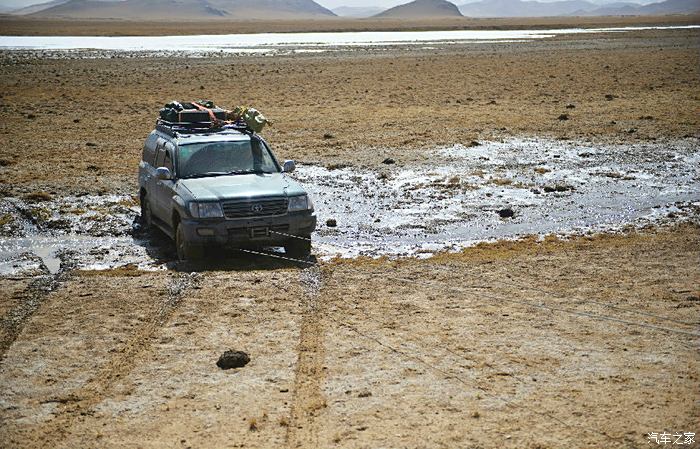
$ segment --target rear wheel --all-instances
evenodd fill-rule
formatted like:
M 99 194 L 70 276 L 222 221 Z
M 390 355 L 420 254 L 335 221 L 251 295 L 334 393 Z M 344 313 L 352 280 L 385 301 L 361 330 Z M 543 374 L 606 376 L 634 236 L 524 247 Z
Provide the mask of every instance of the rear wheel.
M 303 238 L 294 238 L 289 240 L 284 246 L 286 255 L 291 258 L 304 260 L 308 259 L 311 254 L 311 243 L 310 236 L 303 236 Z
M 183 227 L 177 222 L 175 236 L 175 244 L 178 258 L 181 262 L 187 260 L 192 261 L 203 258 L 203 250 L 200 246 L 192 245 L 186 238 Z

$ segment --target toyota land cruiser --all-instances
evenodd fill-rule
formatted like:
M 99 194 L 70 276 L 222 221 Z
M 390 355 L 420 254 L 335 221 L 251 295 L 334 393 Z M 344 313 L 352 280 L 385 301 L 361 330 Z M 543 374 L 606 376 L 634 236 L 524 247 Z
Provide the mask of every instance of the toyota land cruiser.
M 140 199 L 143 225 L 147 228 L 155 225 L 174 240 L 179 260 L 204 257 L 207 247 L 259 248 L 269 246 L 283 246 L 289 258 L 306 259 L 311 251 L 311 234 L 317 225 L 312 202 L 303 188 L 286 174 L 295 169 L 294 161 L 285 161 L 281 167 L 263 137 L 244 128 L 227 125 L 216 129 L 181 126 L 159 121 L 146 140 L 139 168 Z

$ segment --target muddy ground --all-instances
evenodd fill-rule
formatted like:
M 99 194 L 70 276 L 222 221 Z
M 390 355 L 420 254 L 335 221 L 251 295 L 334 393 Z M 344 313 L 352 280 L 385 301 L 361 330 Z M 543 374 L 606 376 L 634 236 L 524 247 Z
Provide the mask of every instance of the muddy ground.
M 696 432 L 699 419 L 700 229 L 697 167 L 700 76 L 697 29 L 563 37 L 536 42 L 341 51 L 328 54 L 269 57 L 144 58 L 135 53 L 87 59 L 31 53 L 0 54 L 2 150 L 0 154 L 0 254 L 26 236 L 46 241 L 1 266 L 0 441 L 4 447 L 648 447 L 648 432 Z M 450 253 L 426 249 L 405 257 L 331 259 L 327 246 L 317 246 L 319 265 L 289 263 L 265 256 L 221 255 L 205 266 L 176 264 L 167 240 L 145 236 L 131 226 L 137 215 L 135 176 L 141 146 L 164 100 L 206 96 L 226 105 L 245 103 L 257 106 L 276 122 L 265 134 L 280 157 L 300 160 L 299 178 L 318 189 L 319 241 L 347 246 L 361 229 L 378 255 L 417 228 L 432 211 L 414 215 L 409 206 L 444 200 L 448 212 L 459 206 L 462 221 L 432 223 L 436 233 L 475 228 L 484 239 L 540 234 L 514 242 L 503 241 Z M 335 207 L 331 194 L 346 182 L 380 217 L 369 229 L 362 226 L 363 215 Z M 566 229 L 517 231 L 519 224 L 544 223 L 555 210 L 572 212 Z M 252 361 L 242 369 L 222 371 L 215 362 L 226 349 L 246 350 Z M 393 212 L 386 212 L 372 189 L 390 188 L 399 195 L 387 197 Z M 496 212 L 507 205 L 517 212 L 513 218 L 501 218 Z M 383 223 L 393 217 L 404 221 L 382 234 Z M 572 213 L 593 201 L 596 214 Z M 340 219 L 336 230 L 322 224 L 331 217 Z M 575 227 L 578 219 L 606 225 Z M 545 232 L 569 235 L 564 241 Z

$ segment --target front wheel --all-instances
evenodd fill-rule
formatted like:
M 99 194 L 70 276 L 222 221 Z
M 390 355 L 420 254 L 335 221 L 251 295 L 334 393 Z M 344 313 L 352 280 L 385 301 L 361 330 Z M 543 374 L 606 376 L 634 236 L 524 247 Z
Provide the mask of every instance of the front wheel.
M 177 252 L 177 256 L 180 261 L 186 261 L 184 260 L 194 261 L 203 257 L 203 250 L 201 247 L 192 245 L 186 238 L 183 227 L 178 222 L 175 234 L 175 244 Z
M 150 231 L 152 228 L 152 213 L 149 201 L 147 196 L 143 195 L 140 202 L 141 204 L 141 224 L 142 228 L 146 231 Z
M 304 260 L 308 259 L 311 254 L 311 243 L 310 236 L 305 236 L 302 238 L 294 238 L 289 240 L 284 246 L 286 255 L 291 258 Z

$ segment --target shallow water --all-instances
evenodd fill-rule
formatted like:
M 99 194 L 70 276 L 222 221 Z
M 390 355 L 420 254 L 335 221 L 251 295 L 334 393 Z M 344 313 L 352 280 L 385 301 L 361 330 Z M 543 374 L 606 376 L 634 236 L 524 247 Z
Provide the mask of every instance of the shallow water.
M 319 226 L 314 236 L 314 253 L 322 258 L 335 256 L 379 255 L 427 257 L 435 251 L 455 250 L 484 241 L 519 238 L 525 235 L 578 235 L 599 232 L 615 232 L 629 226 L 638 227 L 700 220 L 700 141 L 691 138 L 665 142 L 618 145 L 604 145 L 531 138 L 521 138 L 470 146 L 459 145 L 427 151 L 426 163 L 402 167 L 400 162 L 371 169 L 345 168 L 335 169 L 301 164 L 293 176 L 305 185 L 315 203 Z M 16 218 L 3 226 L 0 241 L 0 275 L 58 271 L 63 264 L 89 269 L 105 269 L 133 263 L 142 269 L 166 269 L 175 259 L 172 243 L 163 237 L 146 239 L 131 231 L 138 214 L 138 206 L 130 196 L 100 196 L 67 197 L 31 205 L 12 198 L 0 200 L 0 215 Z M 513 217 L 502 217 L 498 211 L 511 210 Z M 337 227 L 326 226 L 328 219 L 335 219 Z
M 11 50 L 77 50 L 84 49 L 159 52 L 214 52 L 249 53 L 273 51 L 281 49 L 301 49 L 337 47 L 355 47 L 423 44 L 432 43 L 491 42 L 540 39 L 565 34 L 616 32 L 659 29 L 679 29 L 700 28 L 700 26 L 670 26 L 666 27 L 633 27 L 582 29 L 577 28 L 546 30 L 471 30 L 423 31 L 351 32 L 236 34 L 224 35 L 162 36 L 0 36 L 0 49 Z

